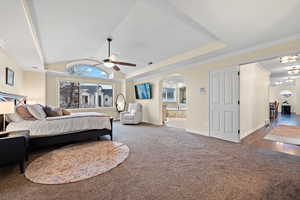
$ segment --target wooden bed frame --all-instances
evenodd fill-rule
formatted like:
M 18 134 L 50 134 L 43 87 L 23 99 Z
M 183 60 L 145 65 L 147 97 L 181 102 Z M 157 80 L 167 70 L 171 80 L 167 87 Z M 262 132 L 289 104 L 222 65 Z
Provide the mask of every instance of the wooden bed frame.
M 29 139 L 29 150 L 45 147 L 50 146 L 68 144 L 75 142 L 77 142 L 89 140 L 99 140 L 101 136 L 108 135 L 109 135 L 111 140 L 113 140 L 113 118 L 110 118 L 111 130 L 107 129 L 96 129 L 76 132 L 68 133 L 61 135 L 52 136 L 40 137 L 36 138 L 34 137 Z M 0 92 L 0 100 L 5 100 L 14 101 L 16 105 L 21 103 L 26 104 L 26 97 L 24 96 L 17 95 Z

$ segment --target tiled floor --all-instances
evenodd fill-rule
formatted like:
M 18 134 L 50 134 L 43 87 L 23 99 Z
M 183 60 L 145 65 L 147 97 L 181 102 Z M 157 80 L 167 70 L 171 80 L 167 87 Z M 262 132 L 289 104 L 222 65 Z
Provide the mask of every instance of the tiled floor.
M 185 127 L 186 119 L 184 118 L 167 118 L 167 122 L 166 120 L 165 125 L 168 127 L 179 128 L 184 129 Z
M 270 126 L 269 127 L 265 127 L 258 130 L 254 133 L 243 139 L 241 143 L 244 144 L 259 147 L 276 151 L 282 152 L 293 155 L 297 155 L 300 156 L 300 146 L 288 144 L 286 144 L 279 142 L 275 142 L 268 140 L 264 139 L 264 136 L 269 133 L 269 131 L 273 128 L 278 125 L 300 126 L 300 115 L 293 115 L 295 114 L 289 115 L 280 115 L 280 113 L 276 120 L 272 121 Z

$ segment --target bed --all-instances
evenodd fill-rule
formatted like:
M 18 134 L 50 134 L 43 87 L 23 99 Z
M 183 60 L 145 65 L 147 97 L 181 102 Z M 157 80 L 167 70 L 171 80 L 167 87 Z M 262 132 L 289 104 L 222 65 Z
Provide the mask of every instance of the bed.
M 113 128 L 112 124 L 113 120 L 111 117 L 104 114 L 93 112 L 85 112 L 81 113 L 75 113 L 70 115 L 55 117 L 48 117 L 42 120 L 36 120 L 32 121 L 26 120 L 18 122 L 11 122 L 7 125 L 6 130 L 8 131 L 29 130 L 30 132 L 29 148 L 34 149 L 43 147 L 47 146 L 64 144 L 82 141 L 87 140 L 99 140 L 101 136 L 109 135 L 111 140 L 113 139 Z M 23 98 L 22 103 L 26 103 L 26 98 L 22 97 L 16 97 L 16 95 L 4 94 L 11 99 L 15 99 L 15 103 L 16 102 L 20 103 L 20 98 Z M 0 93 L 0 96 L 3 95 L 3 93 Z
M 9 123 L 7 127 L 7 131 L 30 130 L 30 140 L 29 148 L 37 148 L 52 145 L 68 143 L 85 140 L 92 139 L 99 139 L 100 136 L 109 135 L 112 141 L 112 118 L 108 116 L 104 115 L 100 113 L 93 113 L 88 112 L 84 113 L 77 113 L 65 116 L 55 117 L 49 117 L 43 120 L 28 121 L 14 122 Z

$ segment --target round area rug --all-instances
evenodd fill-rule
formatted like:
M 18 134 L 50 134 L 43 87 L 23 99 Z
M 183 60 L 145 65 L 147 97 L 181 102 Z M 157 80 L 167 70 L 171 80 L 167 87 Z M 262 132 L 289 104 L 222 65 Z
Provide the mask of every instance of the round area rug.
M 25 174 L 26 178 L 35 183 L 48 184 L 60 184 L 76 182 L 102 174 L 116 167 L 126 159 L 129 154 L 129 150 L 128 146 L 121 143 L 109 141 L 96 141 L 98 142 L 87 143 L 67 146 L 45 154 L 30 163 L 26 170 Z

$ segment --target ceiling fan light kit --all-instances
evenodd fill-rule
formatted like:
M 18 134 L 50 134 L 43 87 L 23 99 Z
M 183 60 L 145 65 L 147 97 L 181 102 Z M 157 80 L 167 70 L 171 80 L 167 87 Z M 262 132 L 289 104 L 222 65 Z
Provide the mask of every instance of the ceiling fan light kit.
M 66 66 L 68 71 L 73 74 L 76 73 L 76 70 L 74 66 L 79 65 L 77 64 L 82 65 L 84 64 L 88 66 L 92 66 L 95 67 L 102 64 L 106 67 L 112 69 L 116 71 L 120 71 L 120 67 L 117 65 L 120 65 L 132 67 L 136 67 L 136 64 L 123 62 L 113 60 L 115 59 L 115 56 L 111 54 L 111 46 L 112 38 L 107 38 L 108 46 L 108 57 L 105 59 L 101 61 L 96 58 L 88 58 L 77 60 L 67 64 Z
M 116 71 L 120 71 L 120 69 L 118 65 L 130 66 L 131 67 L 136 67 L 136 64 L 129 63 L 117 61 L 114 61 L 111 55 L 111 46 L 112 38 L 107 38 L 108 46 L 108 56 L 107 58 L 103 60 L 104 66 L 106 66 L 106 67 L 114 69 Z
M 114 66 L 114 64 L 110 62 L 104 62 L 104 65 L 109 68 L 113 68 Z

